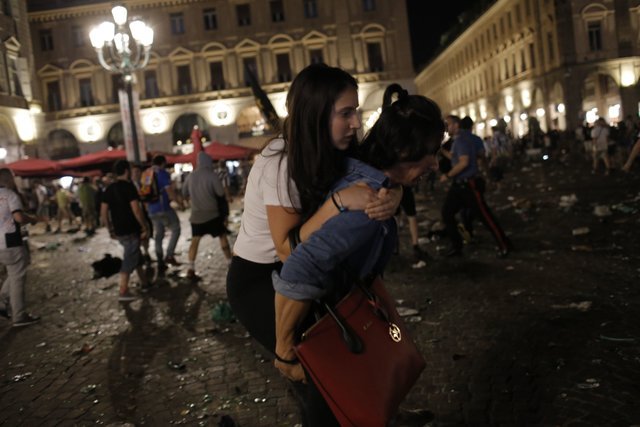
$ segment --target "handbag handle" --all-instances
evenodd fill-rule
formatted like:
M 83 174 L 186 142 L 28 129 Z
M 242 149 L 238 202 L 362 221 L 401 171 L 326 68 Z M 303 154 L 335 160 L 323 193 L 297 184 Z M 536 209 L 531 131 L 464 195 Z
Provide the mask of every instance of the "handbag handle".
M 336 322 L 342 333 L 343 340 L 344 340 L 347 347 L 351 353 L 358 354 L 362 353 L 364 349 L 362 342 L 358 335 L 343 321 L 330 304 L 324 302 L 324 306 L 328 313 L 334 320 Z

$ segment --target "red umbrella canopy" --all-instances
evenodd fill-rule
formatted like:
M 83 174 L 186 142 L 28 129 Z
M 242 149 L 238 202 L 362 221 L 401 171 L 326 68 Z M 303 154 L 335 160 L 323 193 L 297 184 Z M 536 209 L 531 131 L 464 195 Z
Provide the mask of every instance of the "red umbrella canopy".
M 231 145 L 226 145 L 219 142 L 213 142 L 203 149 L 208 154 L 215 160 L 230 160 L 243 159 L 249 157 L 253 150 L 243 147 Z
M 80 168 L 90 166 L 94 166 L 98 164 L 114 162 L 121 159 L 126 159 L 126 154 L 125 150 L 119 150 L 104 150 L 69 159 L 59 160 L 58 163 L 62 169 L 69 169 Z
M 226 145 L 219 142 L 213 142 L 204 148 L 204 152 L 208 154 L 214 160 L 230 160 L 243 159 L 249 157 L 254 150 L 248 148 L 232 145 Z M 197 152 L 193 152 L 188 154 L 174 155 L 166 155 L 167 163 L 171 164 L 180 163 L 189 163 L 196 164 Z
M 5 165 L 5 167 L 11 169 L 16 176 L 44 176 L 56 174 L 61 169 L 57 161 L 35 158 L 29 158 L 27 159 L 22 159 Z

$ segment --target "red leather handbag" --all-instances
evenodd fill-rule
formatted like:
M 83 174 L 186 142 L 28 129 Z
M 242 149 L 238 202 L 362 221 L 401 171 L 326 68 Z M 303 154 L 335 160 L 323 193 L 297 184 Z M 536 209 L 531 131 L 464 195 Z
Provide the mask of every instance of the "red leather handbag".
M 304 333 L 300 342 L 295 348 L 298 358 L 322 394 L 341 426 L 364 427 L 385 427 L 397 412 L 400 404 L 414 385 L 425 366 L 425 361 L 415 345 L 395 307 L 395 302 L 388 294 L 380 278 L 376 278 L 369 286 L 359 284 L 333 308 L 326 304 L 327 313 Z

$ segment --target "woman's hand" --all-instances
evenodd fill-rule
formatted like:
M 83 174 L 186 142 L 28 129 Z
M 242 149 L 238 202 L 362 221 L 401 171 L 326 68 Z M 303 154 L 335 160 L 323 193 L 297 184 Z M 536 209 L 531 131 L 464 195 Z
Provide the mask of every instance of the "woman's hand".
M 367 205 L 364 212 L 372 219 L 377 220 L 386 220 L 394 216 L 401 202 L 403 191 L 401 186 L 398 186 L 391 189 L 385 188 L 381 188 L 378 192 L 376 199 Z
M 341 200 L 342 205 L 349 210 L 364 210 L 371 203 L 375 201 L 377 197 L 376 192 L 363 182 L 358 182 L 348 187 L 336 192 L 336 196 Z

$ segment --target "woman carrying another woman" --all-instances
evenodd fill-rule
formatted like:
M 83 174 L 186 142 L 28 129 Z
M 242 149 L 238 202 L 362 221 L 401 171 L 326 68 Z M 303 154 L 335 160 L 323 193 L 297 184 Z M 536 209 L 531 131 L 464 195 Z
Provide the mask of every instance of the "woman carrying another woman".
M 297 247 L 286 260 L 279 274 L 274 274 L 274 287 L 276 291 L 276 367 L 290 380 L 299 382 L 299 394 L 303 396 L 306 409 L 308 426 L 335 426 L 337 422 L 313 384 L 307 381 L 303 368 L 297 363 L 294 350 L 306 325 L 314 321 L 309 309 L 312 301 L 327 298 L 336 301 L 350 291 L 352 283 L 335 279 L 345 271 L 351 276 L 362 279 L 382 274 L 395 246 L 397 238 L 396 223 L 391 219 L 384 221 L 373 221 L 360 211 L 344 210 L 340 214 L 325 222 L 323 226 Z M 329 199 L 353 182 L 364 181 L 375 189 L 415 185 L 423 175 L 437 168 L 436 154 L 444 137 L 444 124 L 439 106 L 423 96 L 409 95 L 401 90 L 398 100 L 382 110 L 380 117 L 358 149 L 357 159 L 347 158 L 347 174 L 333 186 Z M 331 357 L 331 349 L 326 349 L 326 357 Z M 390 420 L 381 420 L 381 424 Z
M 332 201 L 325 200 L 331 186 L 346 173 L 345 157 L 355 149 L 357 132 L 361 125 L 358 112 L 357 83 L 353 77 L 342 70 L 318 63 L 303 69 L 293 81 L 287 99 L 288 116 L 285 122 L 282 136 L 271 140 L 256 159 L 249 175 L 244 201 L 244 209 L 240 230 L 233 249 L 234 254 L 227 275 L 227 291 L 229 302 L 237 318 L 254 338 L 271 352 L 275 351 L 275 331 L 274 292 L 271 276 L 273 271 L 279 271 L 290 250 L 288 235 L 290 230 L 301 224 L 300 237 L 303 242 L 326 221 L 340 213 Z M 344 207 L 353 210 L 364 210 L 373 219 L 387 219 L 393 216 L 401 197 L 401 191 L 382 190 L 378 192 L 363 184 L 357 183 L 337 193 Z

